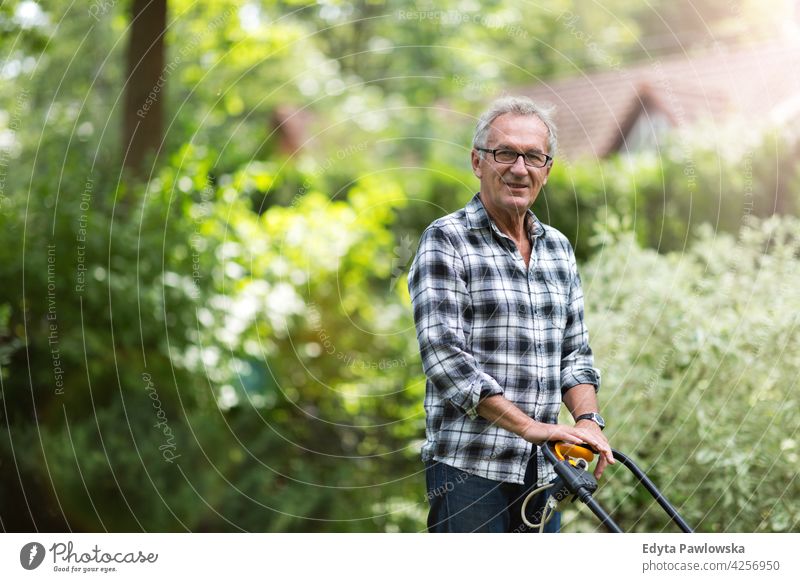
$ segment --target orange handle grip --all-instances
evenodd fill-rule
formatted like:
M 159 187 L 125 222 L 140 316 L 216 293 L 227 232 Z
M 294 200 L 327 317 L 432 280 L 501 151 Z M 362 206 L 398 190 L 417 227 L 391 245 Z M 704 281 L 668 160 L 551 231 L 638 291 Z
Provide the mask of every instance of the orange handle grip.
M 554 446 L 556 456 L 559 460 L 572 459 L 584 459 L 587 463 L 591 463 L 594 459 L 594 452 L 585 445 L 580 445 L 564 442 L 557 442 Z M 575 462 L 570 461 L 574 466 Z

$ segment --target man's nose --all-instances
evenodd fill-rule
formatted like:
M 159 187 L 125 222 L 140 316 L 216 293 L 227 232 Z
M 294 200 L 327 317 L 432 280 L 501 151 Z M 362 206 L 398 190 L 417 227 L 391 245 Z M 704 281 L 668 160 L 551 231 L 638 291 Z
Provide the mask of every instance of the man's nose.
M 514 163 L 512 164 L 511 169 L 513 173 L 519 175 L 528 173 L 528 169 L 524 162 L 523 156 L 518 156 Z

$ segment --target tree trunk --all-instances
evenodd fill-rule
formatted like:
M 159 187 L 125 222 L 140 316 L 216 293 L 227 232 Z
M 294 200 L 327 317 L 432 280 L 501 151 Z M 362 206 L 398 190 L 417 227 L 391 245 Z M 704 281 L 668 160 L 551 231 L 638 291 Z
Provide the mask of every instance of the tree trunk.
M 127 63 L 127 80 L 124 107 L 123 151 L 124 167 L 132 171 L 133 175 L 141 176 L 145 169 L 143 165 L 147 155 L 157 150 L 162 139 L 163 127 L 163 105 L 165 97 L 164 56 L 165 52 L 164 37 L 166 26 L 167 0 L 133 0 L 131 12 L 131 31 L 128 48 Z

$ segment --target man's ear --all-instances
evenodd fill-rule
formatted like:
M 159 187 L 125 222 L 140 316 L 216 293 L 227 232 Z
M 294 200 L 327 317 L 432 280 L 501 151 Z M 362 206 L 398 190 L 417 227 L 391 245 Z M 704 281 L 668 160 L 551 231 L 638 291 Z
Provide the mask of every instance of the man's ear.
M 547 182 L 549 177 L 550 172 L 552 168 L 554 162 L 552 161 L 546 166 L 545 173 L 545 174 L 542 185 L 546 185 Z
M 471 163 L 474 175 L 480 179 L 482 176 L 482 171 L 480 167 L 481 156 L 480 152 L 473 148 L 471 152 Z

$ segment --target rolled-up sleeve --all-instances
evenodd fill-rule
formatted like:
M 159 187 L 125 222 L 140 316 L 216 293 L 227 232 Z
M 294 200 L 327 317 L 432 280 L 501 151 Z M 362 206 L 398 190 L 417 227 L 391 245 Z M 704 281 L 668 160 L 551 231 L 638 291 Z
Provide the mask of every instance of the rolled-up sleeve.
M 565 333 L 562 345 L 561 368 L 561 388 L 562 394 L 571 388 L 579 384 L 594 384 L 596 392 L 600 385 L 600 371 L 593 367 L 593 355 L 589 343 L 589 335 L 584 320 L 584 298 L 580 279 L 574 255 L 570 247 L 570 265 L 571 281 Z
M 428 379 L 442 399 L 448 401 L 471 418 L 477 417 L 477 407 L 481 399 L 492 395 L 505 393 L 496 380 L 481 370 L 479 365 L 467 348 L 467 327 L 471 319 L 471 304 L 463 262 L 449 238 L 439 227 L 432 225 L 423 233 L 418 250 L 409 272 L 408 282 L 423 368 Z

